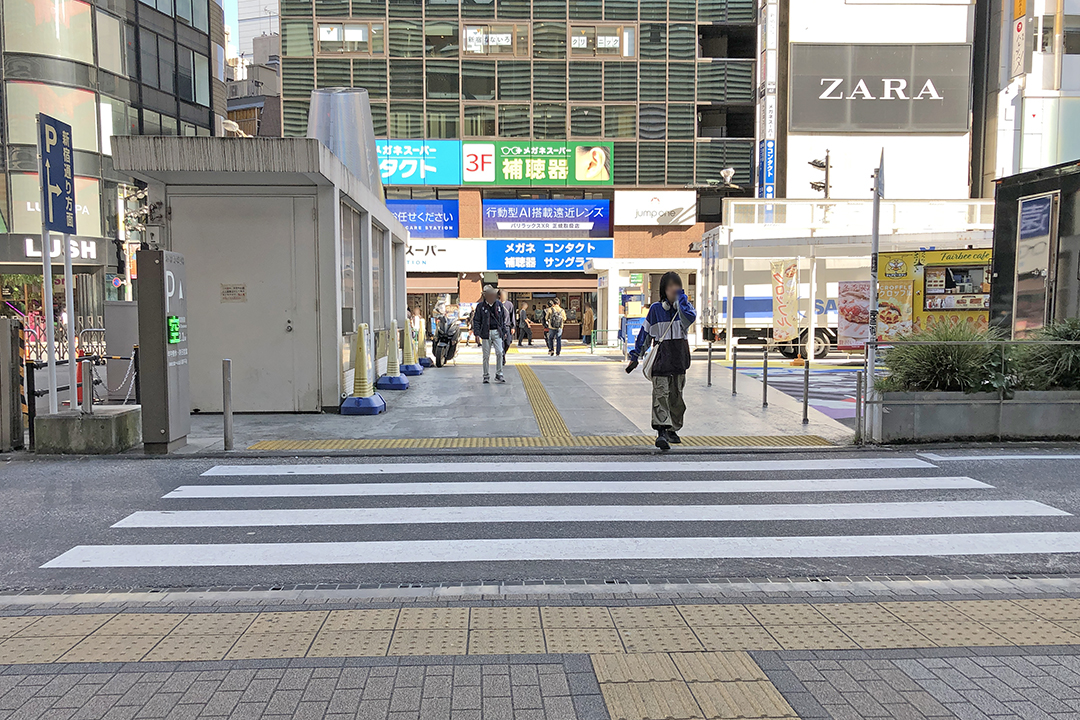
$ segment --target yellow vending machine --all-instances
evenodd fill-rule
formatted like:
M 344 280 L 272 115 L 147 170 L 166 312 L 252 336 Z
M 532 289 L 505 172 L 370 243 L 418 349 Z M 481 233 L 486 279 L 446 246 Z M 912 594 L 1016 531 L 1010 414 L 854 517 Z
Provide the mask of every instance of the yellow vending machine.
M 917 332 L 941 323 L 956 325 L 967 324 L 973 328 L 986 329 L 989 321 L 991 248 L 977 249 L 882 253 L 879 258 L 879 340 L 887 340 L 912 331 Z

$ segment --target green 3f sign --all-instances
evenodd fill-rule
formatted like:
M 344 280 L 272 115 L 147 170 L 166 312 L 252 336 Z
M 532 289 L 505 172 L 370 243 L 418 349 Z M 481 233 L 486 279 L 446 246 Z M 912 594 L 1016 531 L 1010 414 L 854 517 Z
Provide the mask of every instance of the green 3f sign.
M 502 141 L 486 143 L 462 142 L 463 177 L 464 185 L 544 186 L 561 185 L 613 185 L 613 170 L 612 166 L 613 146 L 611 142 Z

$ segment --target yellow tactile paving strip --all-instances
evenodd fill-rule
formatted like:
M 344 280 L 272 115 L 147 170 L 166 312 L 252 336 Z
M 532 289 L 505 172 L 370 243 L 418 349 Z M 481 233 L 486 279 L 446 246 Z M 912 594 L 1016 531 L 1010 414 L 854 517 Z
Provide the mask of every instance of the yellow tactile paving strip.
M 489 448 L 652 447 L 656 436 L 633 435 L 619 436 L 567 436 L 459 438 L 380 438 L 300 440 L 267 440 L 254 443 L 247 448 L 254 451 L 339 451 L 401 449 L 460 449 Z M 832 443 L 817 435 L 770 436 L 737 436 L 682 436 L 683 447 L 766 448 L 832 447 Z
M 0 664 L 174 660 L 214 660 L 242 658 L 383 656 L 390 655 L 583 653 L 634 656 L 670 653 L 682 677 L 704 678 L 709 671 L 676 654 L 759 650 L 908 648 L 1080 644 L 1080 597 L 1076 599 L 827 603 L 696 604 L 675 606 L 603 607 L 416 608 L 262 612 L 74 614 L 0 618 Z M 676 671 L 662 659 L 659 665 L 620 665 L 627 681 L 661 682 Z M 728 664 L 721 671 L 744 682 L 756 678 Z
M 541 382 L 531 367 L 524 365 L 515 365 L 521 378 L 523 387 L 533 411 L 542 436 L 547 437 L 567 437 L 571 435 L 561 415 L 553 403 Z

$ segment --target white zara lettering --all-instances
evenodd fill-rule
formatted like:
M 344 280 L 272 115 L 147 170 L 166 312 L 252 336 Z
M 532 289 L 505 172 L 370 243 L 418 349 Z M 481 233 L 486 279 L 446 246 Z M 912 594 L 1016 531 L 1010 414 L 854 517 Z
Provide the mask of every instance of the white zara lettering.
M 69 253 L 72 259 L 91 260 L 97 260 L 97 243 L 94 241 L 69 239 Z M 42 258 L 42 252 L 40 248 L 40 242 L 35 243 L 34 238 L 25 238 L 25 258 Z M 53 238 L 51 245 L 50 257 L 55 258 L 62 257 L 63 240 L 59 238 Z
M 818 98 L 824 100 L 944 100 L 943 96 L 937 88 L 932 79 L 926 79 L 918 93 L 914 96 L 908 95 L 908 81 L 901 78 L 882 78 L 882 94 L 875 97 L 865 79 L 858 79 L 849 93 L 845 93 L 845 79 L 839 78 L 821 78 L 819 85 L 825 88 Z

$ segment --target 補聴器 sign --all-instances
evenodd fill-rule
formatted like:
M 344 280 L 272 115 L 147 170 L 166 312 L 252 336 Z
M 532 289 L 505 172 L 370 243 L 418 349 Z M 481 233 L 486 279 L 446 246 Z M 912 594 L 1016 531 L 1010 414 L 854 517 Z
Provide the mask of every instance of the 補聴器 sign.
M 789 132 L 865 133 L 964 133 L 970 129 L 972 50 L 970 45 L 914 44 L 791 44 Z
M 556 271 L 581 271 L 591 258 L 613 258 L 613 239 L 552 240 L 499 239 L 487 241 L 487 266 L 489 271 L 519 270 Z

